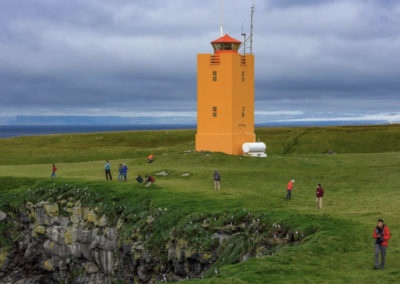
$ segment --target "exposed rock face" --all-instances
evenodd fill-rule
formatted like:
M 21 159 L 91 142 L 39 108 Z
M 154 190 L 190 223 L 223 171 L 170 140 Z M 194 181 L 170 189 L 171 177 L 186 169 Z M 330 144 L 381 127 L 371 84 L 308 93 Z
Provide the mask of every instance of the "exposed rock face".
M 74 283 L 107 283 L 107 278 L 113 271 L 118 252 L 116 228 L 104 227 L 106 221 L 102 221 L 103 228 L 96 227 L 89 229 L 89 223 L 98 224 L 96 214 L 87 208 L 82 208 L 79 202 L 74 203 L 71 213 L 66 216 L 59 216 L 59 204 L 42 202 L 35 204 L 26 204 L 26 210 L 21 210 L 20 215 L 30 214 L 31 221 L 23 227 L 25 236 L 18 244 L 14 252 L 8 256 L 1 270 L 0 278 L 2 283 L 14 283 L 19 275 L 24 274 L 28 271 L 39 274 L 38 279 L 29 275 L 20 283 L 59 283 L 59 280 L 67 279 L 69 275 L 77 269 L 82 269 L 82 274 L 74 278 Z
M 72 197 L 54 202 L 48 202 L 42 201 L 36 204 L 28 202 L 20 209 L 14 222 L 18 224 L 20 237 L 14 245 L 14 249 L 7 252 L 0 250 L 0 283 L 65 283 L 113 283 L 117 280 L 127 283 L 153 283 L 157 281 L 177 281 L 194 278 L 201 278 L 218 260 L 218 250 L 202 251 L 197 247 L 192 246 L 190 242 L 184 239 L 174 237 L 172 231 L 170 237 L 165 240 L 165 247 L 157 249 L 157 253 L 149 248 L 147 241 L 151 235 L 142 236 L 135 234 L 128 239 L 122 239 L 120 232 L 125 226 L 121 218 L 114 227 L 107 216 L 98 212 L 98 210 L 82 206 L 80 201 L 75 201 Z M 217 246 L 223 247 L 224 243 L 241 234 L 246 229 L 250 228 L 255 232 L 259 231 L 257 223 L 254 219 L 251 224 L 246 222 L 236 226 L 231 223 L 223 227 L 216 227 L 214 233 L 210 232 L 209 236 L 210 240 L 215 240 Z M 257 252 L 261 254 L 272 246 L 295 240 L 282 230 L 276 229 L 277 235 L 258 247 Z M 157 216 L 149 216 L 144 220 L 149 227 Z M 243 261 L 255 255 L 247 252 L 239 261 Z M 8 220 L 7 214 L 0 211 L 0 220 Z M 208 229 L 208 224 L 204 220 L 200 227 Z
M 5 220 L 7 216 L 7 214 L 1 211 L 0 212 L 0 222 Z
M 59 283 L 62 279 L 66 283 L 112 283 L 116 278 L 129 283 L 151 283 L 165 279 L 178 280 L 185 276 L 199 277 L 211 263 L 211 259 L 202 259 L 198 256 L 188 255 L 184 256 L 184 247 L 179 247 L 179 255 L 169 252 L 167 262 L 163 264 L 165 268 L 162 274 L 154 269 L 163 265 L 158 257 L 154 257 L 146 248 L 144 242 L 136 242 L 119 245 L 117 228 L 108 226 L 108 218 L 103 214 L 100 219 L 94 210 L 81 206 L 80 202 L 69 200 L 69 202 L 52 203 L 42 202 L 34 204 L 28 202 L 20 213 L 20 219 L 31 220 L 21 225 L 23 238 L 17 244 L 14 251 L 7 256 L 0 270 L 0 283 Z M 185 261 L 185 257 L 198 261 L 197 269 L 192 272 Z M 66 216 L 61 216 L 59 206 L 65 205 Z M 5 219 L 7 215 L 0 211 L 0 217 Z M 171 250 L 176 250 L 175 245 L 171 245 Z

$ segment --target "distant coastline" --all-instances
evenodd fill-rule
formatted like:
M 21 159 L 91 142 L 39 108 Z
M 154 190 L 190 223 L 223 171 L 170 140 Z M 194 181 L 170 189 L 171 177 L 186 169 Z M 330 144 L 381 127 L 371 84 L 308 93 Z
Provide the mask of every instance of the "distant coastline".
M 197 126 L 193 125 L 0 125 L 0 138 L 6 138 L 24 136 L 46 135 L 55 134 L 64 134 L 85 133 L 108 132 L 130 131 L 147 130 L 156 130 L 179 129 L 193 129 Z
M 140 130 L 152 130 L 187 129 L 196 129 L 196 124 L 149 124 L 147 125 L 0 125 L 0 138 L 6 138 L 24 136 L 59 134 L 87 133 L 106 132 L 131 131 Z M 390 124 L 380 121 L 315 121 L 311 122 L 275 122 L 256 124 L 256 127 L 280 127 L 313 126 L 319 127 L 328 126 L 362 125 L 369 125 Z

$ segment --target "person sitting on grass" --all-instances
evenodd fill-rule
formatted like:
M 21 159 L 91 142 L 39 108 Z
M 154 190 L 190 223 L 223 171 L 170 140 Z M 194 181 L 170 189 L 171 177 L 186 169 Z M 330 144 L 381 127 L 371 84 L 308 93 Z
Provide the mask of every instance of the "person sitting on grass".
M 56 173 L 57 169 L 54 163 L 52 166 L 52 173 L 51 177 L 56 177 Z
M 128 168 L 125 162 L 123 165 L 123 170 L 124 180 L 126 183 L 127 179 L 127 174 Z
M 119 171 L 118 177 L 118 181 L 122 181 L 123 180 L 124 172 L 123 165 L 121 164 L 119 164 L 119 166 L 118 173 Z
M 145 176 L 145 181 L 146 187 L 148 187 L 155 182 L 155 180 L 152 176 L 148 175 Z
M 139 183 L 142 183 L 143 181 L 143 177 L 142 179 L 141 175 L 139 175 L 136 177 L 136 181 Z
M 154 160 L 154 155 L 152 154 L 151 153 L 148 157 L 148 163 L 152 163 Z

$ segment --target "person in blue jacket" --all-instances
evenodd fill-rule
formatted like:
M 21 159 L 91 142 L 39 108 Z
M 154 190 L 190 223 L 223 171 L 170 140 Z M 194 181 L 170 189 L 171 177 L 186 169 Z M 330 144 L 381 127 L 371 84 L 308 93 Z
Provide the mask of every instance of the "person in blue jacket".
M 142 179 L 141 175 L 138 175 L 136 178 L 136 179 L 138 183 L 142 183 L 143 181 L 143 177 Z
M 127 179 L 127 174 L 128 168 L 125 162 L 123 165 L 123 170 L 124 180 L 126 183 Z
M 104 166 L 106 178 L 107 182 L 108 180 L 109 178 L 112 182 L 111 168 L 111 164 L 108 159 L 105 163 Z

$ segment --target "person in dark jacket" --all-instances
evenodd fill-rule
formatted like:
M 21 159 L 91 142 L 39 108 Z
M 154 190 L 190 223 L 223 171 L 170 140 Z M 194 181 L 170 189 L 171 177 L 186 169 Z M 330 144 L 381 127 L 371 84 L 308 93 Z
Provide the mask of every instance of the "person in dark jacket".
M 119 164 L 118 173 L 118 181 L 122 181 L 123 179 L 124 172 L 123 167 L 123 165 L 121 164 Z
M 214 170 L 213 181 L 214 179 L 214 190 L 220 190 L 220 181 L 221 177 L 219 172 L 216 170 Z
M 379 219 L 377 223 L 377 227 L 375 228 L 373 233 L 373 237 L 375 240 L 375 264 L 374 269 L 380 269 L 378 268 L 384 269 L 385 264 L 386 250 L 388 245 L 388 241 L 390 238 L 390 233 L 389 229 L 384 223 L 382 219 Z M 379 253 L 381 253 L 381 262 L 379 266 L 379 263 Z
M 322 188 L 321 184 L 319 184 L 317 185 L 316 194 L 316 207 L 322 209 L 322 201 L 324 193 L 324 189 Z

